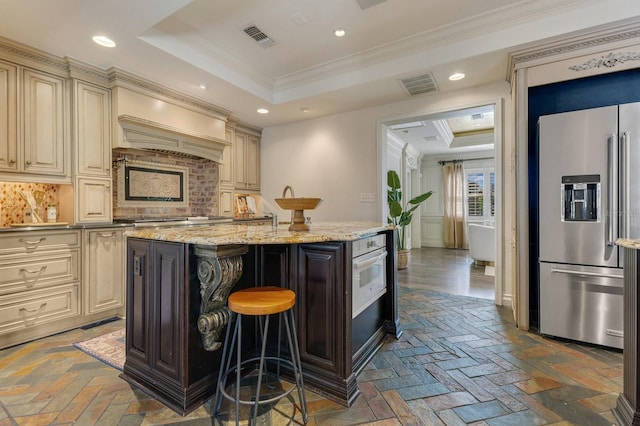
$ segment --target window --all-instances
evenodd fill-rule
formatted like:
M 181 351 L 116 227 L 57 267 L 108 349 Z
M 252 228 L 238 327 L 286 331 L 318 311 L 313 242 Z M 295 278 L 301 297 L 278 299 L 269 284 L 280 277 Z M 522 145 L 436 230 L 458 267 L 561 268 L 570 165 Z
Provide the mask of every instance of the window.
M 483 169 L 470 169 L 465 172 L 466 192 L 465 201 L 467 208 L 467 218 L 474 220 L 493 220 L 495 213 L 495 174 L 493 168 L 487 168 Z

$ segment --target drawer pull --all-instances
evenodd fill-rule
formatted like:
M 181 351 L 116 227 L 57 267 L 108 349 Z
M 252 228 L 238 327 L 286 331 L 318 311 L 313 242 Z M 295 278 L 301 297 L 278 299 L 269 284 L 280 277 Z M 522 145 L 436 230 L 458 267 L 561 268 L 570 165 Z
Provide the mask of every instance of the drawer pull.
M 46 240 L 46 237 L 42 237 L 37 240 L 38 241 L 33 241 L 22 239 L 22 238 L 18 240 L 19 242 L 24 243 L 28 246 L 26 248 L 30 249 L 37 248 L 37 245 L 41 243 L 42 241 Z
M 37 270 L 30 270 L 26 268 L 21 268 L 20 271 L 29 272 L 27 273 L 35 274 L 39 273 L 45 269 L 46 269 L 47 265 L 43 265 Z
M 46 305 L 46 302 L 43 302 L 40 307 L 32 310 L 25 308 L 20 308 L 19 311 L 22 312 L 33 313 L 37 313 L 43 309 Z
M 35 270 L 30 270 L 26 268 L 20 268 L 20 272 L 25 272 L 31 274 L 39 274 L 46 269 L 47 265 L 42 265 L 39 269 Z M 38 277 L 33 278 L 35 279 L 30 280 L 26 280 L 27 283 L 32 283 L 36 281 L 37 281 Z
M 98 233 L 97 235 L 104 238 L 109 238 L 114 236 L 116 234 L 113 232 L 109 232 L 111 233 Z

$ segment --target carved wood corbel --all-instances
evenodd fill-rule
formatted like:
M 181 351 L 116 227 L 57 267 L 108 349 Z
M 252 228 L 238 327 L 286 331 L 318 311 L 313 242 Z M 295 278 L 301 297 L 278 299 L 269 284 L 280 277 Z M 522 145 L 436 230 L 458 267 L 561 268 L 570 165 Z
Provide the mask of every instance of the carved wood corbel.
M 197 325 L 202 337 L 204 349 L 208 351 L 213 351 L 221 348 L 220 335 L 229 321 L 231 313 L 227 307 L 227 300 L 232 289 L 242 275 L 243 264 L 241 256 L 249 251 L 246 245 L 232 245 L 228 246 L 195 246 L 195 253 L 197 264 L 197 275 L 200 282 L 201 307 Z

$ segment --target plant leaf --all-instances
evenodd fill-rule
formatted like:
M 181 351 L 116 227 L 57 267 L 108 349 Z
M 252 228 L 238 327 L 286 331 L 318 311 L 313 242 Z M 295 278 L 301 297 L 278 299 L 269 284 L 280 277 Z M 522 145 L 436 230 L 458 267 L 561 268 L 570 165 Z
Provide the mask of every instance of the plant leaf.
M 396 218 L 402 215 L 402 208 L 401 204 L 395 201 L 393 201 L 389 203 L 389 207 L 390 215 L 392 218 Z
M 410 200 L 409 201 L 410 204 L 419 204 L 423 202 L 430 197 L 433 193 L 433 191 L 430 191 L 428 192 L 415 197 Z
M 389 170 L 387 174 L 387 178 L 388 184 L 389 187 L 395 190 L 400 189 L 401 185 L 400 184 L 400 180 L 398 174 L 393 170 Z

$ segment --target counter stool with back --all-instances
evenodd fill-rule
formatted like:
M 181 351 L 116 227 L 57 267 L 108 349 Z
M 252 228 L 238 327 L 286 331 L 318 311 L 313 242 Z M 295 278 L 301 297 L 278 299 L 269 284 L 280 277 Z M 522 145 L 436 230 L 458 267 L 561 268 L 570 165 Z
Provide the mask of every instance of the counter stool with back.
M 298 342 L 293 312 L 296 297 L 294 291 L 272 286 L 248 288 L 234 292 L 228 297 L 228 308 L 232 313 L 232 317 L 227 327 L 216 392 L 212 407 L 213 418 L 218 415 L 224 397 L 235 404 L 235 415 L 236 425 L 239 421 L 239 404 L 253 406 L 252 424 L 256 424 L 259 406 L 274 403 L 297 389 L 300 408 L 304 423 L 307 423 L 308 419 Z M 242 316 L 252 316 L 258 319 L 261 340 L 260 355 L 242 361 Z M 261 399 L 263 375 L 269 388 L 274 388 L 268 383 L 270 374 L 265 364 L 276 365 L 276 381 L 279 381 L 280 363 L 291 366 L 295 380 L 295 385 L 274 395 L 268 394 L 267 398 Z M 257 380 L 254 399 L 242 399 L 240 391 L 243 370 L 253 373 L 258 363 Z M 266 356 L 267 338 L 269 334 L 269 320 L 272 314 L 279 314 L 278 331 L 278 347 L 276 356 Z M 284 322 L 290 358 L 284 358 L 281 354 L 280 347 L 281 327 Z M 236 354 L 236 363 L 231 367 L 231 359 L 235 348 Z M 233 394 L 226 391 L 228 378 L 231 378 L 230 385 Z

